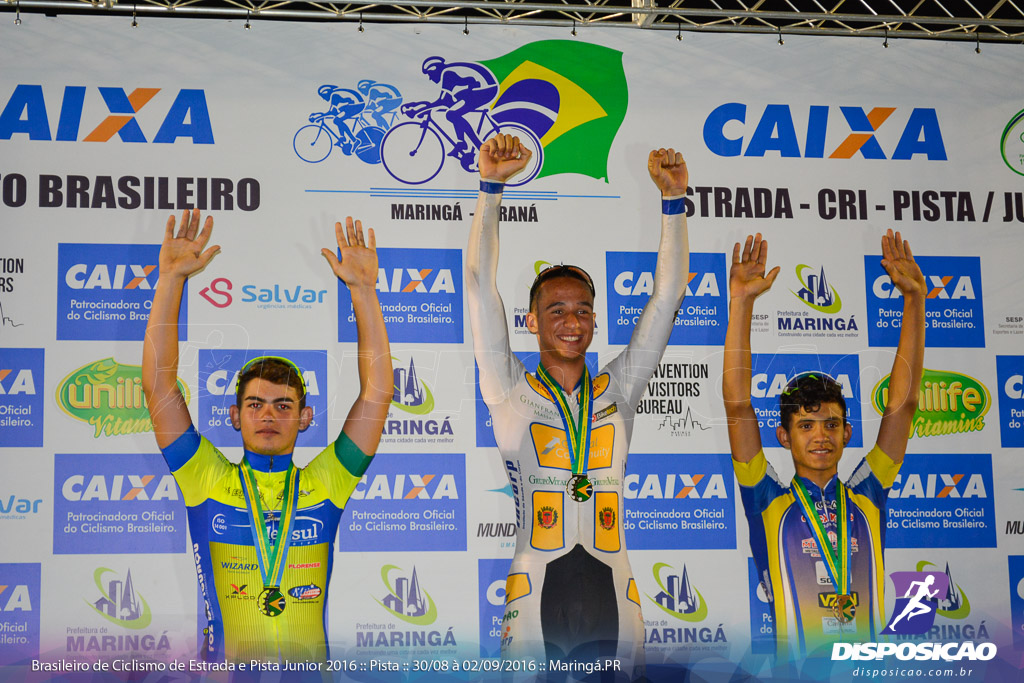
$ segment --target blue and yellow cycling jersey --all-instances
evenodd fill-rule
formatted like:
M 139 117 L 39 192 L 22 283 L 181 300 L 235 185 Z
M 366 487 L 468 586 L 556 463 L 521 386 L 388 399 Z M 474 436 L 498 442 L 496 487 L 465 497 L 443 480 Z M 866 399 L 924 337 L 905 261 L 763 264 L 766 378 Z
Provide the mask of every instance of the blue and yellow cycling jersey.
M 246 661 L 252 659 L 305 661 L 326 659 L 326 603 L 337 527 L 345 504 L 371 460 L 343 433 L 300 471 L 298 506 L 281 586 L 287 604 L 283 613 L 273 618 L 262 613 L 257 604 L 263 585 L 239 473 L 240 466 L 227 460 L 220 451 L 191 428 L 162 452 L 181 491 L 186 505 L 197 574 L 206 605 L 207 628 L 202 656 L 209 661 Z M 265 513 L 265 521 L 271 541 L 276 539 L 286 473 L 291 460 L 288 455 L 269 457 L 246 451 L 245 455 L 253 469 Z
M 833 612 L 835 590 L 806 520 L 791 488 L 783 485 L 761 450 L 749 463 L 733 462 L 748 523 L 751 551 L 773 613 L 778 656 L 801 658 L 822 645 L 839 641 L 854 642 L 875 641 L 884 624 L 882 598 L 884 590 L 883 554 L 885 542 L 887 497 L 900 466 L 876 446 L 863 459 L 846 484 L 850 495 L 851 549 L 850 584 L 856 607 L 855 618 L 849 623 L 841 624 Z M 836 537 L 836 484 L 838 479 L 835 475 L 824 489 L 805 478 L 801 478 L 832 542 Z

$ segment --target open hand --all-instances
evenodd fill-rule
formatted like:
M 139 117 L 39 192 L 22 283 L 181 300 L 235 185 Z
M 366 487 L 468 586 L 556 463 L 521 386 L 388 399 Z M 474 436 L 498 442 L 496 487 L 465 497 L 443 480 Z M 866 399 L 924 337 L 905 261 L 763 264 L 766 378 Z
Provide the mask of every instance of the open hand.
M 778 275 L 780 269 L 778 265 L 765 275 L 768 247 L 767 242 L 759 233 L 747 237 L 741 253 L 741 247 L 739 243 L 734 244 L 732 264 L 730 272 L 730 294 L 733 299 L 744 297 L 755 298 L 770 288 Z
M 321 253 L 327 260 L 336 276 L 346 283 L 349 288 L 369 286 L 375 287 L 378 276 L 378 259 L 376 249 L 374 229 L 370 228 L 365 241 L 361 222 L 348 216 L 344 227 L 340 222 L 335 222 L 335 229 L 337 244 L 341 254 L 340 260 L 332 249 L 323 248 Z
M 913 256 L 909 243 L 901 237 L 899 232 L 894 233 L 890 228 L 881 240 L 883 255 L 882 264 L 893 283 L 904 296 L 919 294 L 925 294 L 927 286 L 923 274 Z
M 164 239 L 159 256 L 159 273 L 161 277 L 178 275 L 186 278 L 203 269 L 220 250 L 218 244 L 207 248 L 206 246 L 212 234 L 213 218 L 208 216 L 201 232 L 199 231 L 200 219 L 199 208 L 191 211 L 185 210 L 182 215 L 179 229 L 175 236 L 175 218 L 173 214 L 167 220 Z

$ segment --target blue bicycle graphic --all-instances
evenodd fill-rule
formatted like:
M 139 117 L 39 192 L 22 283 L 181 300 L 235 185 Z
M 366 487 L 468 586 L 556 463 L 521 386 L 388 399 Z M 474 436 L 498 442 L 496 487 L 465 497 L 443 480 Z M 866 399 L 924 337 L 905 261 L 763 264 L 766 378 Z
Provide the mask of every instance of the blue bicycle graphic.
M 380 159 L 388 173 L 400 182 L 411 185 L 420 185 L 434 178 L 441 170 L 447 157 L 457 158 L 466 171 L 475 171 L 477 149 L 456 152 L 462 145 L 434 120 L 434 112 L 444 108 L 436 107 L 417 110 L 407 106 L 402 112 L 417 119 L 401 123 L 389 129 L 380 144 Z M 498 133 L 516 135 L 534 154 L 524 170 L 507 183 L 508 186 L 520 186 L 535 178 L 542 167 L 543 151 L 539 139 L 531 130 L 517 123 L 498 123 L 486 109 L 466 113 L 465 118 L 478 117 L 473 130 L 479 140 L 486 140 Z
M 354 154 L 365 163 L 374 164 L 381 163 L 381 144 L 386 131 L 378 126 L 368 124 L 361 116 L 356 118 L 353 133 L 356 142 L 344 141 L 329 125 L 336 117 L 328 112 L 310 114 L 310 123 L 299 128 L 293 139 L 293 148 L 299 158 L 310 163 L 319 163 L 325 160 L 336 146 L 346 155 Z

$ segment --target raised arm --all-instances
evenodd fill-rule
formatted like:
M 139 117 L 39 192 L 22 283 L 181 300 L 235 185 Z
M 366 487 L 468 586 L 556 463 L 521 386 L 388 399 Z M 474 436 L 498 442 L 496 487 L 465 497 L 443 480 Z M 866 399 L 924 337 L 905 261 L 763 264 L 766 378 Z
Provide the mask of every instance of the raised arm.
M 925 309 L 926 281 L 912 254 L 909 243 L 891 229 L 882 238 L 883 266 L 893 283 L 903 295 L 904 305 L 900 336 L 889 383 L 888 398 L 879 429 L 877 444 L 894 462 L 901 463 L 905 454 L 913 416 L 917 407 L 919 389 L 922 377 L 925 342 Z
M 521 145 L 517 137 L 499 134 L 484 143 L 480 150 L 479 159 L 481 185 L 470 234 L 466 258 L 466 286 L 475 357 L 480 370 L 480 389 L 484 401 L 489 404 L 499 403 L 511 389 L 522 365 L 511 352 L 505 310 L 496 283 L 499 248 L 499 213 L 503 188 L 506 181 L 525 167 L 532 155 L 532 151 Z
M 345 227 L 339 222 L 335 224 L 336 241 L 341 254 L 340 261 L 333 249 L 325 248 L 321 250 L 334 272 L 349 288 L 357 329 L 357 349 L 360 392 L 349 412 L 342 430 L 363 453 L 373 456 L 379 443 L 393 394 L 393 375 L 389 340 L 376 290 L 378 262 L 373 228 L 364 240 L 362 223 L 347 216 Z
M 192 423 L 186 402 L 177 385 L 178 357 L 178 320 L 184 285 L 188 277 L 203 269 L 219 251 L 219 246 L 206 246 L 212 234 L 213 218 L 208 216 L 200 233 L 200 211 L 196 209 L 183 213 L 178 231 L 175 236 L 175 219 L 173 215 L 168 218 L 163 242 L 159 256 L 159 276 L 144 338 L 142 374 L 143 388 L 159 449 L 164 449 L 176 440 Z
M 724 350 L 722 387 L 732 456 L 735 460 L 744 463 L 751 461 L 762 448 L 758 422 L 751 401 L 752 360 L 750 344 L 750 333 L 754 300 L 771 287 L 781 269 L 777 266 L 765 275 L 768 247 L 759 232 L 756 236 L 748 236 L 743 247 L 737 242 L 734 246 L 730 278 L 730 312 Z
M 635 406 L 642 397 L 648 382 L 663 354 L 674 325 L 675 319 L 685 293 L 689 275 L 689 250 L 685 208 L 685 196 L 688 184 L 688 170 L 683 156 L 672 148 L 650 151 L 648 159 L 649 175 L 661 194 L 662 210 L 661 233 L 652 295 L 643 310 L 626 349 L 608 365 L 610 369 L 618 368 L 617 374 L 624 379 L 626 392 L 630 405 Z

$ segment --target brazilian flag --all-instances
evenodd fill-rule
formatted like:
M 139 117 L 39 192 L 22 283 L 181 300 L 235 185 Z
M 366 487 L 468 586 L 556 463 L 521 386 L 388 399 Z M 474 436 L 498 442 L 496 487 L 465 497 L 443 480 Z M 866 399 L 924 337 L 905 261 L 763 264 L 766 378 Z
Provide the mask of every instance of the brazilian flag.
M 499 83 L 499 92 L 492 108 L 492 116 L 500 123 L 516 123 L 527 127 L 537 135 L 543 148 L 543 165 L 538 177 L 567 173 L 577 173 L 608 181 L 608 154 L 615 136 L 624 119 L 628 101 L 628 90 L 622 63 L 622 53 L 612 49 L 577 41 L 549 40 L 531 43 L 495 59 L 479 62 L 494 74 Z

